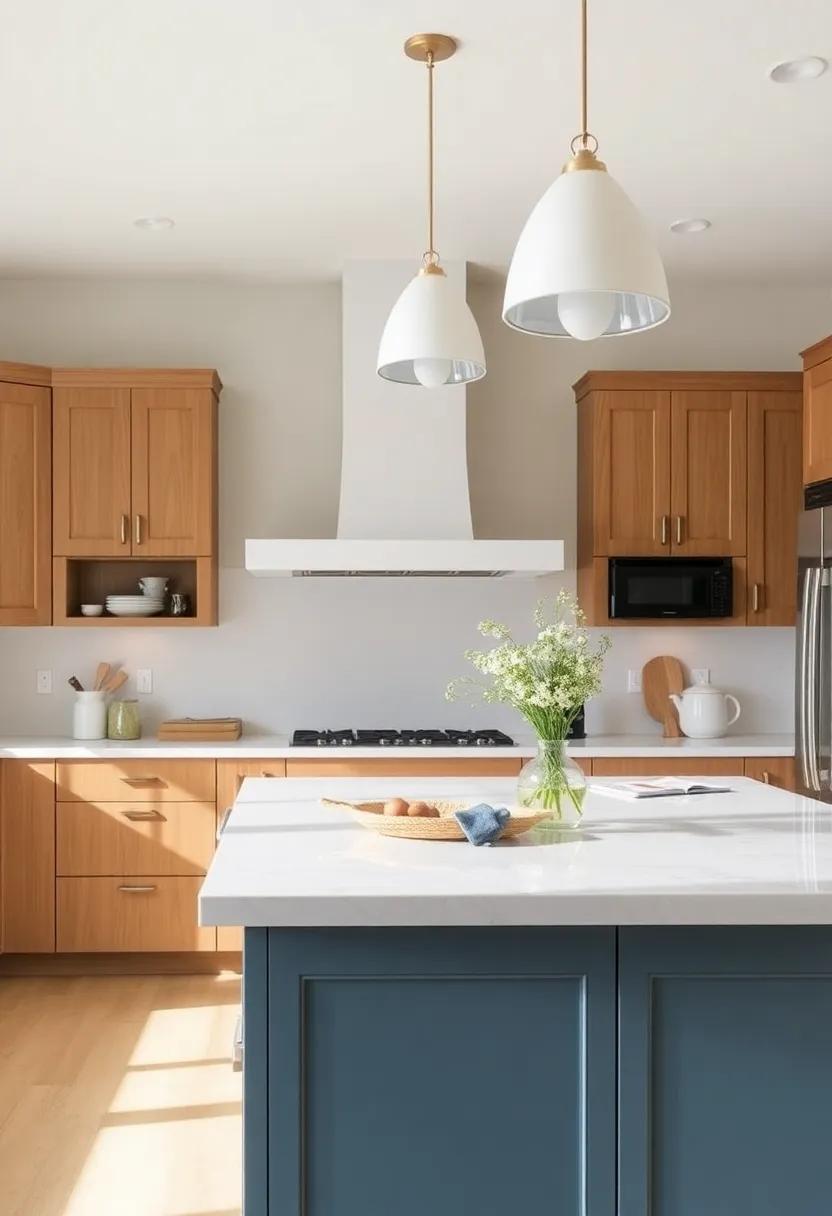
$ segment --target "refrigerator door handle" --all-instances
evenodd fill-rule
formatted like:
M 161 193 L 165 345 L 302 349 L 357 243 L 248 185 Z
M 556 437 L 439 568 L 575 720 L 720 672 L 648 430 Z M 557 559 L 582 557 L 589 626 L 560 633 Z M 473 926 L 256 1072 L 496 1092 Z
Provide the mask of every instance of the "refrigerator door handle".
M 800 659 L 798 671 L 798 747 L 802 781 L 804 788 L 820 793 L 818 723 L 818 691 L 821 582 L 822 571 L 820 567 L 810 567 L 805 572 L 801 608 Z

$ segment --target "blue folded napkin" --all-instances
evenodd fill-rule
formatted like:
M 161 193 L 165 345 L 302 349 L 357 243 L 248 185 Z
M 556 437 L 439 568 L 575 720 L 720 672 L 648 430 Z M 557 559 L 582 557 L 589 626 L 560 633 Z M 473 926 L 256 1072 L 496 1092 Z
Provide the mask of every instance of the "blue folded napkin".
M 496 808 L 484 803 L 468 809 L 455 812 L 454 817 L 470 843 L 476 846 L 487 845 L 498 839 L 510 817 L 510 812 L 505 808 Z

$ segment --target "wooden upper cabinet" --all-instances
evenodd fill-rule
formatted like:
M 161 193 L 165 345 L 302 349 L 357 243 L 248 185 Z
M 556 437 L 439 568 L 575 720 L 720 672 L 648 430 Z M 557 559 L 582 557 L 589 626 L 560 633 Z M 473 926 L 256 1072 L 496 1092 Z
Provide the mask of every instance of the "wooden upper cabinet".
M 792 625 L 796 615 L 796 542 L 797 522 L 802 506 L 801 448 L 801 421 L 802 397 L 799 392 L 755 392 L 748 393 L 748 533 L 747 566 L 748 592 L 747 621 L 748 625 Z
M 593 549 L 594 555 L 627 556 L 659 555 L 669 552 L 669 520 L 671 487 L 670 464 L 670 393 L 660 391 L 603 391 L 595 394 L 588 423 L 591 427 Z
M 166 388 L 133 388 L 131 397 L 133 553 L 151 556 L 210 556 L 213 551 L 215 503 L 216 397 L 211 389 Z
M 807 485 L 832 478 L 832 335 L 802 352 L 804 369 L 803 382 L 803 482 Z
M 674 391 L 671 395 L 671 549 L 675 556 L 740 556 L 746 553 L 746 392 L 707 391 Z
M 26 369 L 19 365 L 0 365 L 0 625 L 37 625 L 51 623 L 51 410 L 48 369 Z M 28 374 L 34 380 L 40 379 L 46 383 L 14 382 L 3 377 Z
M 54 447 L 54 554 L 61 556 L 130 556 L 131 487 L 130 390 L 125 388 L 83 386 L 75 388 L 56 387 L 53 391 Z

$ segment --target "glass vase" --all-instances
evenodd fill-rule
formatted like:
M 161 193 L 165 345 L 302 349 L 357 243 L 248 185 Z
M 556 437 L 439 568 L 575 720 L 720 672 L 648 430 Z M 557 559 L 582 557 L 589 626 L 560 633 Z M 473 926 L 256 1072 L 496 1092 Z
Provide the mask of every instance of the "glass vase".
M 141 728 L 138 701 L 134 700 L 117 700 L 109 703 L 107 719 L 107 737 L 112 740 L 135 740 L 141 737 Z
M 537 740 L 537 755 L 524 765 L 518 777 L 518 803 L 525 807 L 550 811 L 550 815 L 541 826 L 561 827 L 575 827 L 580 822 L 587 785 L 583 770 L 568 756 L 565 740 Z

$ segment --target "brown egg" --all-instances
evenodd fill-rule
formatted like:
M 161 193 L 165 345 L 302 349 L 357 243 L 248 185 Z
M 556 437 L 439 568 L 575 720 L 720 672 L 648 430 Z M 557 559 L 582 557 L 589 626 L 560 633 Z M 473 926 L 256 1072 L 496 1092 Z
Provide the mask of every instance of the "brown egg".
M 435 806 L 431 806 L 423 801 L 417 801 L 410 804 L 407 814 L 412 817 L 423 817 L 430 818 L 439 817 L 439 813 Z
M 409 814 L 409 806 L 408 802 L 400 798 L 393 798 L 384 803 L 384 814 L 387 816 L 405 816 Z

